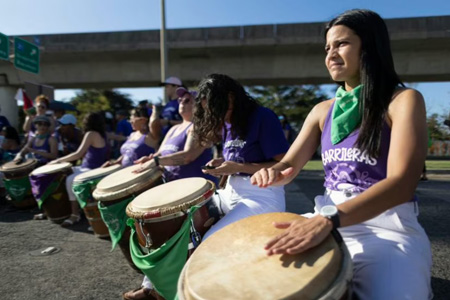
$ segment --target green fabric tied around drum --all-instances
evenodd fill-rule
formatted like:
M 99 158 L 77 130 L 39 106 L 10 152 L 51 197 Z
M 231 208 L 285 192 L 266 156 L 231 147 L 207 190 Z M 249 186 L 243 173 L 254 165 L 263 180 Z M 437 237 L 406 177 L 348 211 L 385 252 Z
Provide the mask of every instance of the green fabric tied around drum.
M 121 239 L 126 227 L 126 224 L 128 217 L 126 214 L 126 206 L 135 198 L 133 196 L 115 204 L 107 206 L 103 205 L 101 201 L 98 202 L 98 208 L 104 222 L 109 230 L 110 236 L 112 243 L 112 247 L 111 251 L 113 251 Z
M 134 219 L 130 219 L 126 222 L 131 228 L 130 247 L 130 251 L 133 262 L 151 281 L 156 291 L 167 300 L 172 299 L 176 299 L 178 278 L 187 260 L 189 241 L 190 243 L 190 232 L 192 216 L 199 207 L 198 205 L 190 208 L 188 215 L 180 230 L 162 246 L 148 254 L 144 254 L 141 249 L 137 239 Z
M 101 179 L 96 179 L 88 181 L 81 183 L 73 184 L 72 189 L 78 202 L 79 202 L 80 206 L 82 209 L 87 205 L 88 201 L 88 200 L 92 198 L 92 188 L 96 186 Z
M 5 188 L 8 192 L 9 195 L 13 201 L 21 202 L 31 191 L 31 185 L 30 181 L 28 177 L 22 177 L 24 178 L 13 179 L 9 179 L 3 178 Z

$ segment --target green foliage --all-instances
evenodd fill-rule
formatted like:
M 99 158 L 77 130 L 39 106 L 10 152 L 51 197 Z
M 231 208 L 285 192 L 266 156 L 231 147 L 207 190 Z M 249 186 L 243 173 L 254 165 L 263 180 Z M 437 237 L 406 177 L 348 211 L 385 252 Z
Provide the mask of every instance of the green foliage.
M 259 101 L 262 105 L 271 109 L 278 115 L 282 114 L 286 115 L 292 127 L 299 131 L 308 114 L 315 105 L 328 98 L 325 92 L 320 89 L 320 86 L 316 85 L 296 85 L 294 86 L 259 86 L 249 87 L 248 91 L 250 95 Z
M 444 126 L 444 121 L 447 115 L 443 115 L 433 114 L 427 117 L 427 123 L 429 135 L 432 141 L 433 140 L 450 140 L 450 132 L 449 128 L 445 125 Z

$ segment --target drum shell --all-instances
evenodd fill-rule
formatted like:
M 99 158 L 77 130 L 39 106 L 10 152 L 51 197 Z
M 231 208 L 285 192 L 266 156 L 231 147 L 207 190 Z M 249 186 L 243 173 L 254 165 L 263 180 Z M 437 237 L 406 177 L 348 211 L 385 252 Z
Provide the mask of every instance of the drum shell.
M 87 219 L 89 223 L 92 228 L 95 235 L 100 238 L 105 238 L 109 237 L 109 231 L 102 218 L 100 212 L 98 208 L 98 202 L 92 198 L 92 201 L 88 202 L 84 208 L 83 209 L 84 212 Z
M 29 166 L 15 169 L 3 170 L 2 168 L 1 172 L 3 173 L 5 179 L 12 180 L 16 180 L 20 179 L 27 178 L 32 170 L 36 168 L 37 162 Z M 14 207 L 21 209 L 25 209 L 32 208 L 37 206 L 36 200 L 34 198 L 30 187 L 26 192 L 26 196 L 20 201 L 15 200 L 13 197 L 9 196 L 9 192 L 6 188 L 6 192 L 8 193 L 8 197 Z
M 146 248 L 146 241 L 145 237 L 148 233 L 152 241 L 152 245 L 148 249 L 157 249 L 166 242 L 179 231 L 187 217 L 186 213 L 182 212 L 159 218 L 148 219 L 143 222 L 142 227 L 140 225 L 141 220 L 135 220 L 135 226 L 138 240 L 141 247 Z M 193 217 L 194 226 L 197 232 L 203 237 L 210 227 L 219 220 L 219 211 L 211 197 L 199 205 L 200 206 L 194 214 Z
M 66 188 L 65 183 L 66 178 L 73 173 L 72 168 L 68 168 L 57 172 L 57 178 L 54 180 L 58 181 L 58 186 L 54 193 L 47 198 L 42 204 L 42 208 L 50 221 L 57 223 L 60 223 L 71 216 L 71 206 L 67 192 Z M 61 195 L 61 198 L 57 197 L 57 195 Z

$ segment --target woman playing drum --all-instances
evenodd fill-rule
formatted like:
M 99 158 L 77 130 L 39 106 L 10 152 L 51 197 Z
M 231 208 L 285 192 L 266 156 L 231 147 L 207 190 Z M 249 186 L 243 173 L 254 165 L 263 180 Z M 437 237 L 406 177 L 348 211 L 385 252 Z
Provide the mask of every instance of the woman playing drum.
M 69 218 L 64 221 L 61 225 L 65 227 L 70 226 L 80 221 L 79 205 L 73 192 L 72 187 L 73 181 L 76 176 L 83 172 L 100 167 L 108 158 L 109 154 L 109 147 L 106 141 L 106 136 L 104 126 L 104 120 L 102 114 L 98 113 L 90 113 L 84 118 L 83 127 L 85 133 L 82 143 L 76 152 L 57 159 L 50 163 L 56 163 L 76 161 L 83 158 L 81 166 L 73 167 L 73 174 L 72 174 L 66 178 L 66 187 L 70 202 L 71 202 L 72 214 Z
M 145 108 L 137 108 L 132 111 L 130 121 L 134 131 L 120 148 L 121 156 L 113 162 L 109 161 L 103 164 L 103 168 L 115 164 L 120 164 L 124 167 L 131 166 L 135 161 L 144 156 L 147 156 L 155 152 L 158 147 L 159 135 L 160 130 L 155 128 L 155 123 L 159 121 L 152 115 L 149 125 L 149 119 L 148 110 Z
M 325 173 L 325 195 L 316 197 L 315 214 L 303 223 L 298 222 L 276 223 L 276 228 L 286 228 L 285 232 L 267 243 L 265 248 L 268 255 L 300 253 L 321 243 L 333 229 L 338 228 L 350 252 L 354 265 L 353 290 L 358 299 L 428 299 L 431 295 L 430 283 L 431 261 L 430 243 L 424 231 L 417 221 L 418 204 L 414 193 L 421 174 L 427 146 L 426 114 L 422 94 L 412 89 L 406 89 L 395 72 L 387 28 L 382 18 L 376 13 L 366 10 L 352 10 L 343 13 L 331 21 L 326 28 L 325 63 L 332 78 L 340 85 L 335 98 L 318 104 L 309 114 L 298 137 L 282 161 L 270 168 L 263 169 L 253 175 L 251 183 L 265 188 L 287 184 L 296 176 L 311 157 L 320 142 Z
M 177 94 L 179 97 L 179 112 L 183 120 L 181 124 L 173 126 L 168 132 L 163 141 L 158 152 L 137 160 L 136 163 L 142 163 L 142 170 L 149 169 L 161 165 L 165 167 L 165 176 L 168 181 L 184 178 L 193 177 L 203 177 L 217 183 L 217 179 L 209 175 L 202 173 L 201 166 L 203 166 L 212 159 L 212 153 L 210 149 L 200 146 L 197 141 L 193 138 L 192 129 L 192 123 L 194 100 L 197 93 L 194 91 L 189 91 L 182 87 L 177 89 Z M 157 296 L 149 279 L 145 277 L 141 288 L 124 293 L 123 298 L 128 300 L 137 299 L 156 299 Z

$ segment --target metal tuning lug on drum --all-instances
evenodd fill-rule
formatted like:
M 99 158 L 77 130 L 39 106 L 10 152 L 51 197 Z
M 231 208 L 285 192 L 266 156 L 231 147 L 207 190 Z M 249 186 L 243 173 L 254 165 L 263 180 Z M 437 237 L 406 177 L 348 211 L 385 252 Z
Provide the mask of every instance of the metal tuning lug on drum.
M 195 228 L 193 219 L 192 217 L 190 221 L 191 223 L 190 229 L 191 233 L 191 240 L 194 246 L 194 248 L 197 248 L 199 244 L 200 244 L 202 239 L 201 235 Z
M 141 232 L 145 239 L 145 246 L 148 250 L 153 244 L 153 242 L 151 238 L 149 233 L 145 233 L 143 226 L 144 222 L 144 220 L 143 219 L 139 219 L 138 222 Z

